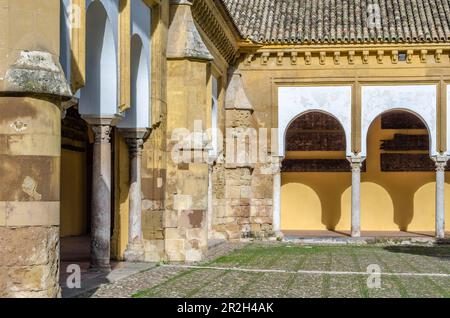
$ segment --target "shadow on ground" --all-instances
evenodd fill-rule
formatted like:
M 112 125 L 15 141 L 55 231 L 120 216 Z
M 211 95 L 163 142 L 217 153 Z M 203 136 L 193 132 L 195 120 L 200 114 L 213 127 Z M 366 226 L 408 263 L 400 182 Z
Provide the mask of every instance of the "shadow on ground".
M 384 250 L 394 253 L 410 254 L 414 255 L 434 257 L 443 260 L 450 260 L 450 245 L 442 246 L 435 246 L 431 247 L 427 246 L 388 246 L 384 247 Z

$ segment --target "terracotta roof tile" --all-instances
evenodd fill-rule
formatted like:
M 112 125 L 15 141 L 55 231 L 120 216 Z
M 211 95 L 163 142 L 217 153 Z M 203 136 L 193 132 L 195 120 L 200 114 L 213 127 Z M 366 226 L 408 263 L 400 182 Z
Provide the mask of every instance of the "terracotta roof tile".
M 450 42 L 450 0 L 222 0 L 243 37 L 248 38 L 259 43 L 353 43 L 376 42 L 385 43 L 424 42 Z M 368 13 L 371 7 L 380 13 L 379 24 L 369 23 Z

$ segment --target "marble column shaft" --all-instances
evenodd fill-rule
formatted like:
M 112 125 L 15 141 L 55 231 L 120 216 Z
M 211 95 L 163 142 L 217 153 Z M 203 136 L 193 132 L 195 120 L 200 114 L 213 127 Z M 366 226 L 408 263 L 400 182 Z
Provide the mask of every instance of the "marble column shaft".
M 436 169 L 436 203 L 435 218 L 436 238 L 445 238 L 445 170 L 447 163 L 447 157 L 438 157 L 435 159 Z
M 129 148 L 130 162 L 130 178 L 129 201 L 129 230 L 127 250 L 125 252 L 125 259 L 128 261 L 143 261 L 144 257 L 142 230 L 142 203 L 141 180 L 141 168 L 142 154 L 144 142 L 143 138 L 126 138 L 126 142 Z
M 93 149 L 92 189 L 91 245 L 91 269 L 110 270 L 110 254 L 111 222 L 111 151 L 110 134 L 112 127 L 108 125 L 93 125 L 92 128 L 95 138 Z
M 352 199 L 351 208 L 351 237 L 361 237 L 360 216 L 360 186 L 361 180 L 360 182 L 361 167 L 364 159 L 357 157 L 353 157 L 349 159 L 351 165 L 352 173 L 352 190 L 351 201 Z

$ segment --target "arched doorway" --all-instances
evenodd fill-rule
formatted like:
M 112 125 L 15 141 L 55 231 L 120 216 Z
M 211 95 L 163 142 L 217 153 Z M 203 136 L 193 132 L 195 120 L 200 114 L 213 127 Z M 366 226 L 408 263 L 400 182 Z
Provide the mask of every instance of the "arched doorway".
M 282 164 L 281 187 L 281 229 L 284 234 L 293 234 L 298 231 L 338 230 L 337 226 L 343 217 L 349 218 L 350 212 L 346 217 L 341 209 L 341 194 L 351 185 L 351 178 L 350 165 L 346 156 L 346 134 L 340 122 L 334 117 L 324 112 L 312 111 L 300 115 L 289 124 L 285 134 L 285 156 Z

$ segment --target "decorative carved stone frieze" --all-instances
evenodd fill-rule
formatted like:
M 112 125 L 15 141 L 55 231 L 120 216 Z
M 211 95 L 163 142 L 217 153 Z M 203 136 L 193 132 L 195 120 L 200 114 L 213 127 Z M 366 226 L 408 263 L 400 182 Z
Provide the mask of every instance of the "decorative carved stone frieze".
M 326 61 L 326 52 L 320 52 L 319 55 L 319 64 L 324 65 L 325 65 Z
M 446 48 L 407 50 L 400 47 L 396 48 L 387 48 L 379 49 L 375 47 L 365 48 L 362 47 L 353 49 L 350 47 L 338 49 L 331 47 L 324 49 L 314 48 L 303 50 L 298 47 L 287 47 L 282 50 L 275 48 L 267 47 L 254 47 L 254 51 L 246 48 L 246 56 L 244 60 L 244 65 L 249 66 L 254 57 L 260 58 L 260 65 L 266 66 L 283 65 L 285 57 L 289 57 L 292 65 L 327 65 L 331 64 L 338 65 L 349 64 L 347 65 L 364 64 L 390 64 L 395 65 L 403 63 L 411 64 L 415 61 L 419 61 L 424 64 L 441 63 L 444 61 L 443 57 L 450 53 Z M 430 52 L 434 52 L 434 59 L 428 59 Z M 304 57 L 302 64 L 297 60 L 302 54 Z M 269 57 L 277 57 L 272 61 Z M 342 60 L 341 56 L 348 56 Z M 356 59 L 357 55 L 361 59 Z M 390 59 L 385 59 L 386 55 Z
M 362 54 L 362 63 L 364 64 L 368 64 L 369 62 L 369 51 L 363 51 Z
M 265 52 L 261 54 L 261 65 L 266 65 L 268 64 L 269 56 L 270 58 L 270 54 L 269 52 Z
M 340 63 L 340 52 L 334 52 L 334 63 L 335 65 L 339 65 Z
M 414 51 L 412 50 L 408 50 L 407 53 L 407 60 L 406 58 L 407 63 L 412 63 L 413 55 L 414 55 Z
M 440 49 L 439 49 L 435 51 L 435 59 L 436 63 L 441 63 L 442 61 L 442 55 L 443 51 Z
M 292 65 L 296 65 L 297 63 L 297 59 L 298 53 L 294 51 L 292 52 L 291 53 L 291 63 Z
M 384 58 L 384 51 L 380 50 L 377 53 L 377 60 L 378 64 L 383 64 Z
M 310 65 L 311 63 L 311 52 L 305 52 L 305 56 L 304 60 L 305 58 L 305 63 L 306 65 Z
M 278 52 L 277 55 L 277 63 L 278 65 L 282 65 L 283 63 L 284 52 Z
M 428 50 L 421 50 L 420 55 L 420 59 L 421 63 L 425 63 L 427 62 Z
M 393 64 L 397 64 L 399 60 L 399 54 L 398 50 L 393 50 L 391 53 L 391 61 Z
M 348 54 L 348 62 L 351 66 L 352 65 L 355 63 L 355 51 L 349 51 Z

